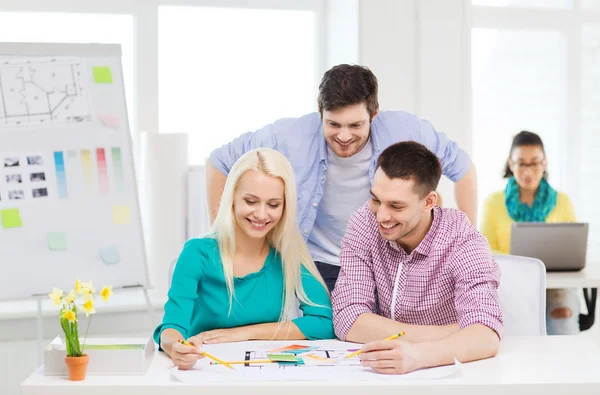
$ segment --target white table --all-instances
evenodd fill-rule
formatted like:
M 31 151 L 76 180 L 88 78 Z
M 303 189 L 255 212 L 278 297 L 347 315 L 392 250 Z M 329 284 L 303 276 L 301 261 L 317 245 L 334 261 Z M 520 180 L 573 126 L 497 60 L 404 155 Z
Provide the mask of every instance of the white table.
M 157 353 L 148 373 L 144 376 L 88 376 L 84 382 L 71 382 L 62 377 L 45 377 L 41 366 L 22 383 L 21 395 L 88 395 L 107 394 L 152 395 L 156 394 L 185 395 L 211 394 L 218 395 L 279 395 L 283 392 L 287 395 L 365 395 L 371 393 L 429 395 L 503 395 L 508 393 L 512 395 L 539 393 L 546 395 L 565 394 L 600 394 L 600 347 L 587 336 L 552 337 L 508 337 L 504 339 L 497 357 L 481 361 L 463 364 L 461 373 L 454 377 L 438 380 L 393 382 L 381 380 L 365 381 L 353 381 L 351 377 L 339 382 L 255 382 L 242 382 L 236 381 L 220 384 L 194 385 L 178 382 L 169 374 L 173 363 L 162 353 Z
M 546 276 L 546 288 L 600 288 L 600 265 L 596 264 L 590 264 L 580 272 L 548 272 Z

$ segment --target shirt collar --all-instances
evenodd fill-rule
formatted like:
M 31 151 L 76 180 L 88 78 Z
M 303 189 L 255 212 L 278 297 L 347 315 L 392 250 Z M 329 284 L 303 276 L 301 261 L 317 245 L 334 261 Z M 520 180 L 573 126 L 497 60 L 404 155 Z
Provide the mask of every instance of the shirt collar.
M 423 239 L 415 249 L 408 257 L 412 257 L 414 253 L 424 256 L 428 256 L 433 245 L 435 241 L 436 235 L 441 222 L 441 217 L 442 211 L 439 206 L 435 206 L 432 210 L 432 214 L 433 218 L 432 224 L 430 228 Z M 402 247 L 398 245 L 396 241 L 389 241 L 390 246 L 395 249 L 400 251 L 404 251 Z

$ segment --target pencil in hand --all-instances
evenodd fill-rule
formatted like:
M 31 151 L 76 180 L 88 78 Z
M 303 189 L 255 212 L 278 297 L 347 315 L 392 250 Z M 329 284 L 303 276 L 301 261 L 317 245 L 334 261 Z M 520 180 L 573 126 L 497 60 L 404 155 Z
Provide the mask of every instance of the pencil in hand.
M 392 340 L 402 336 L 405 335 L 405 331 L 398 333 L 391 336 L 385 339 L 386 340 Z M 362 350 L 358 350 L 358 351 L 348 354 L 345 358 L 350 358 L 354 356 L 358 355 L 362 353 Z
M 228 367 L 229 368 L 235 370 L 235 368 L 228 363 L 219 359 L 216 357 L 204 351 L 202 351 L 199 353 L 218 363 Z M 196 348 L 195 346 L 184 340 L 178 338 L 178 342 L 187 346 L 193 347 Z

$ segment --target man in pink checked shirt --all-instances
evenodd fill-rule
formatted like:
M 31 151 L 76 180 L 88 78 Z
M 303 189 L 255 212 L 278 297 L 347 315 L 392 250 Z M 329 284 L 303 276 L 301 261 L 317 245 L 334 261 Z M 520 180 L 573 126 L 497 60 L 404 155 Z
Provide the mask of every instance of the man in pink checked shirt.
M 470 223 L 466 215 L 456 209 L 443 209 L 438 206 L 436 189 L 442 173 L 442 168 L 437 156 L 417 142 L 402 142 L 390 146 L 380 154 L 372 185 L 371 200 L 352 215 L 341 243 L 341 271 L 332 294 L 335 333 L 342 340 L 363 343 L 362 364 L 382 373 L 405 373 L 422 368 L 452 364 L 455 357 L 461 363 L 495 356 L 502 336 L 503 323 L 498 298 L 500 271 L 492 257 L 488 242 Z M 402 331 L 407 332 L 402 338 L 394 340 L 380 340 Z

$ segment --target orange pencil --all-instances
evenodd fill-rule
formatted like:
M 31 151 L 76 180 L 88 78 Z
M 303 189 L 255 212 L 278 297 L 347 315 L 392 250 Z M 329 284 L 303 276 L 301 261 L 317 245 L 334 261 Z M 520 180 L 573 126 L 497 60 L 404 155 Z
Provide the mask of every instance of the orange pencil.
M 400 332 L 400 333 L 393 335 L 385 339 L 386 340 L 392 340 L 402 336 L 405 335 L 405 332 Z M 358 355 L 362 353 L 362 349 L 347 355 L 345 358 L 350 358 L 354 356 Z
M 212 355 L 204 351 L 201 351 L 200 353 L 218 363 L 228 367 L 228 368 L 232 369 L 236 369 L 228 363 L 223 361 Z M 178 342 L 187 346 L 194 347 L 196 347 L 186 341 L 178 338 Z

